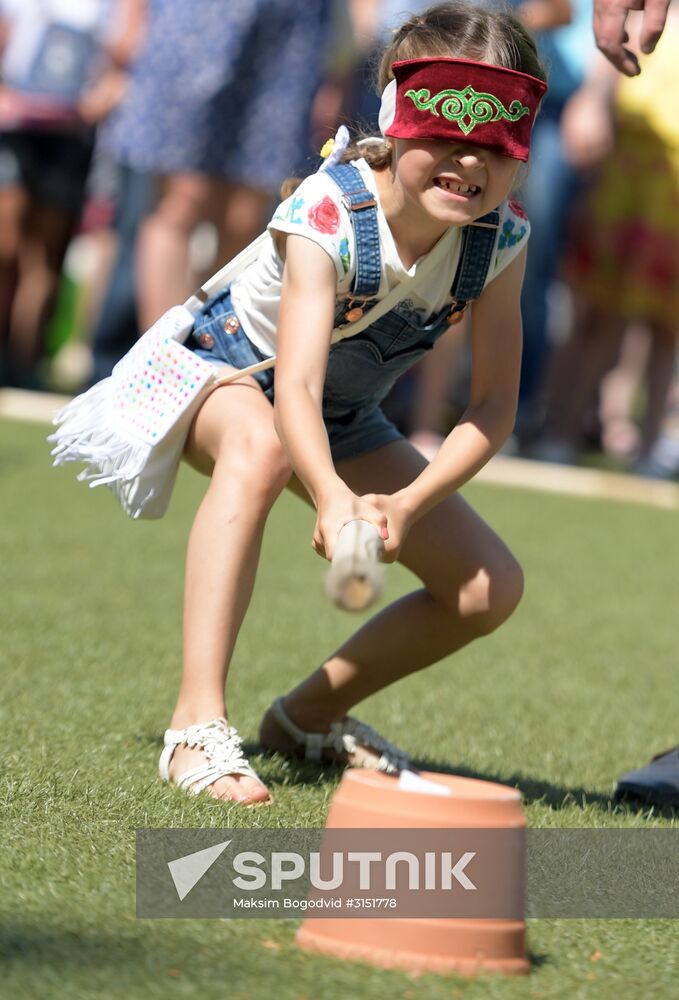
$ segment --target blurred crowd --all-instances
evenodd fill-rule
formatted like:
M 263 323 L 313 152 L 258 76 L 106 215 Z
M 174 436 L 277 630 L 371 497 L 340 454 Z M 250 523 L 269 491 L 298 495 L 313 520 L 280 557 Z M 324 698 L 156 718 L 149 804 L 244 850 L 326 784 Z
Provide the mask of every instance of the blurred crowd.
M 263 230 L 286 177 L 316 170 L 320 148 L 340 123 L 375 131 L 379 99 L 373 88 L 376 54 L 392 27 L 427 4 L 416 0 L 123 0 L 0 0 L 0 386 L 75 391 L 104 377 L 145 328 Z M 517 17 L 535 34 L 551 84 L 535 127 L 532 157 L 516 195 L 532 224 L 522 304 L 525 344 L 518 415 L 511 450 L 530 457 L 566 463 L 596 451 L 644 475 L 674 477 L 679 471 L 679 390 L 676 343 L 679 312 L 679 8 L 673 2 L 664 36 L 635 79 L 619 75 L 594 48 L 591 0 L 520 0 L 510 3 Z M 430 357 L 400 383 L 388 403 L 391 415 L 425 454 L 431 455 L 464 409 L 470 332 L 461 324 L 444 336 Z

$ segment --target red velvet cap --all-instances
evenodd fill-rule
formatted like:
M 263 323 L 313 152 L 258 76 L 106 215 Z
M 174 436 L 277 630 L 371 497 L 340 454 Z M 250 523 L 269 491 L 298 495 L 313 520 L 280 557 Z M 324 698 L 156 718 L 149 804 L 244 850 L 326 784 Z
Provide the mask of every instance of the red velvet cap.
M 383 96 L 383 114 L 380 119 L 384 135 L 408 139 L 442 139 L 448 141 L 465 141 L 523 161 L 528 160 L 532 125 L 541 99 L 547 89 L 546 83 L 530 75 L 489 64 L 443 57 L 396 61 L 392 66 L 396 84 L 395 114 L 390 124 L 383 119 L 391 114 Z

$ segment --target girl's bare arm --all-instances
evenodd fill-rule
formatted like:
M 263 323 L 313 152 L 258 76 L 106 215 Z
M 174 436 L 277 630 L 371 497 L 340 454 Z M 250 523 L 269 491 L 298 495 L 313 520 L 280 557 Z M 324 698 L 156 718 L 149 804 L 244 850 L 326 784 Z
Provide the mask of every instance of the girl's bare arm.
M 332 487 L 337 479 L 321 414 L 322 395 L 333 324 L 336 289 L 336 275 L 333 263 L 325 251 L 306 238 L 292 235 L 286 238 L 285 261 L 278 329 L 274 419 L 277 431 L 285 447 L 296 473 L 316 504 L 320 495 Z
M 286 238 L 286 259 L 279 316 L 274 415 L 275 426 L 295 472 L 306 488 L 319 513 L 312 543 L 315 550 L 331 559 L 335 539 L 343 524 L 355 518 L 365 519 L 386 531 L 386 518 L 370 504 L 355 496 L 335 471 L 322 414 L 323 389 L 334 319 L 336 292 L 336 274 L 333 262 L 323 249 L 304 237 L 291 235 Z
M 519 387 L 522 331 L 520 308 L 520 293 L 526 256 L 525 250 L 488 286 L 474 305 L 472 319 L 472 378 L 469 404 L 460 421 L 446 439 L 436 457 L 414 482 L 394 496 L 394 501 L 406 509 L 412 519 L 417 519 L 466 482 L 483 467 L 509 436 L 514 424 Z

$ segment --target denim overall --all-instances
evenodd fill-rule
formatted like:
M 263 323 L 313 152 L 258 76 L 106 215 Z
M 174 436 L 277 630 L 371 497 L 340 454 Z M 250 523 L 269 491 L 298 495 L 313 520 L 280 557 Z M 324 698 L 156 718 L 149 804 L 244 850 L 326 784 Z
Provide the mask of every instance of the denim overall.
M 468 302 L 481 296 L 496 243 L 499 214 L 495 210 L 464 230 L 460 260 L 451 289 L 452 302 L 422 324 L 412 310 L 395 308 L 379 318 L 364 331 L 330 346 L 323 398 L 323 416 L 334 462 L 367 452 L 404 437 L 382 412 L 380 405 L 400 375 L 413 366 L 464 311 Z M 350 163 L 334 166 L 326 171 L 341 190 L 343 203 L 351 212 L 356 248 L 356 272 L 350 298 L 338 299 L 335 315 L 335 328 L 351 322 L 374 305 L 380 282 L 381 262 L 376 202 L 372 193 L 365 188 L 360 172 Z M 185 345 L 205 359 L 242 368 L 266 358 L 241 330 L 227 288 L 206 302 Z M 254 374 L 271 403 L 274 397 L 274 369 Z

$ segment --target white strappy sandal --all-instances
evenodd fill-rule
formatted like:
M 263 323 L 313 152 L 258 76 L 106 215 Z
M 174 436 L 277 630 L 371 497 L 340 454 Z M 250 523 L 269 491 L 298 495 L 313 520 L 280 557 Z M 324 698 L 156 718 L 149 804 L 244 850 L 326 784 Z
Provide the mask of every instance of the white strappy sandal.
M 231 726 L 225 718 L 217 718 L 207 722 L 190 726 L 179 730 L 167 729 L 164 735 L 164 746 L 159 763 L 160 778 L 191 795 L 197 795 L 221 777 L 242 775 L 263 783 L 243 754 L 242 740 L 235 727 Z M 188 770 L 176 778 L 171 778 L 169 772 L 170 763 L 177 748 L 182 745 L 203 751 L 207 761 Z M 270 794 L 268 799 L 254 800 L 250 804 L 269 804 L 272 800 Z
M 341 763 L 343 758 L 349 757 L 362 747 L 381 754 L 377 763 L 373 769 L 388 774 L 397 774 L 411 766 L 408 754 L 384 738 L 370 726 L 348 715 L 341 721 L 332 723 L 328 733 L 311 733 L 303 731 L 289 718 L 283 708 L 283 697 L 279 697 L 272 704 L 269 710 L 282 729 L 294 740 L 303 759 L 320 763 L 328 762 L 328 757 L 323 755 L 323 750 L 329 750 L 337 756 L 337 762 Z

